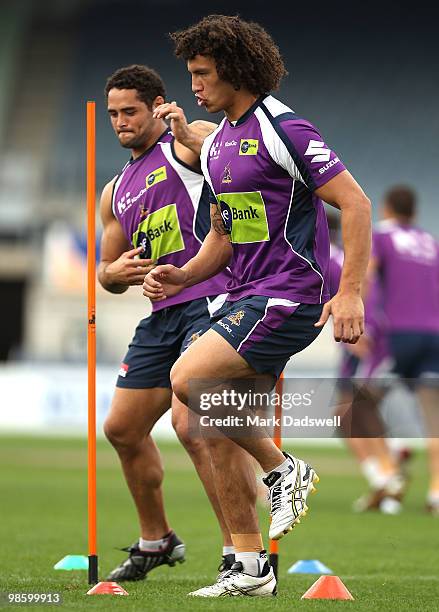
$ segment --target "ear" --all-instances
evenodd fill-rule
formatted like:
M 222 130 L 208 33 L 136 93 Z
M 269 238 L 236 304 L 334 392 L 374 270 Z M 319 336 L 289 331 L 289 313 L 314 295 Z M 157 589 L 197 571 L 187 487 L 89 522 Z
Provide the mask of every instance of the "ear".
M 162 104 L 166 103 L 165 102 L 164 98 L 162 96 L 158 96 L 153 100 L 152 105 L 152 110 L 155 110 L 155 108 Z

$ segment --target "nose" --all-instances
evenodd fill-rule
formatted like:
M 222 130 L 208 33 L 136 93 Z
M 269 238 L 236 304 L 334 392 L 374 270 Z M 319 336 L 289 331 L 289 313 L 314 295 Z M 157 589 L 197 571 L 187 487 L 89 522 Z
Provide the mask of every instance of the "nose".
M 118 115 L 116 121 L 116 127 L 120 129 L 126 127 L 127 123 L 126 116 L 121 113 L 119 114 Z
M 192 78 L 192 89 L 193 93 L 197 93 L 201 91 L 202 90 L 202 86 L 201 81 L 197 75 L 193 75 Z

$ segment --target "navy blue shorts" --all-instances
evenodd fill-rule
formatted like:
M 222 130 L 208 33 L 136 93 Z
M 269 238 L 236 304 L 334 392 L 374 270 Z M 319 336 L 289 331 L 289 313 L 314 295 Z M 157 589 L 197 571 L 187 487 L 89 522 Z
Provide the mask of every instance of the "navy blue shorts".
M 183 351 L 187 348 L 211 326 L 210 319 L 209 306 L 214 308 L 215 297 L 198 299 L 162 309 L 141 320 L 136 330 L 120 369 L 116 386 L 123 388 L 141 389 L 158 387 L 165 388 L 171 388 L 170 379 L 170 371 L 173 365 Z
M 393 372 L 405 379 L 432 378 L 439 378 L 439 334 L 424 332 L 418 332 L 404 331 L 402 332 L 391 332 L 389 335 L 389 346 L 391 355 L 394 361 Z
M 322 329 L 313 327 L 319 319 L 323 308 L 323 304 L 313 305 L 296 303 L 283 299 L 260 296 L 250 296 L 235 302 L 226 302 L 221 309 L 216 312 L 212 318 L 212 329 L 225 338 L 256 372 L 263 374 L 270 374 L 278 378 L 283 370 L 290 357 L 306 348 L 319 334 Z

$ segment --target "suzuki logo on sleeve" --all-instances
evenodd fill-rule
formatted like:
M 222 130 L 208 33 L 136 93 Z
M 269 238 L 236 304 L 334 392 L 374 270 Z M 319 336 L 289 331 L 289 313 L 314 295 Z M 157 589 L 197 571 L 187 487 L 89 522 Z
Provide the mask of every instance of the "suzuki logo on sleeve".
M 313 155 L 313 158 L 311 159 L 311 163 L 320 162 L 328 162 L 330 158 L 331 151 L 325 147 L 325 143 L 321 141 L 317 141 L 312 139 L 309 142 L 308 147 L 305 153 L 308 156 Z

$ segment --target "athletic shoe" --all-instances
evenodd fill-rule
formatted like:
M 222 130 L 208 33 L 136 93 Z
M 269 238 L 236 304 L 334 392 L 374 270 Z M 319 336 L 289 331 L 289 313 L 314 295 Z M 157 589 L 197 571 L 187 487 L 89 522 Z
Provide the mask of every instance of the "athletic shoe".
M 276 580 L 272 569 L 266 562 L 260 577 L 252 576 L 243 572 L 243 566 L 241 562 L 235 562 L 230 570 L 222 573 L 219 575 L 215 584 L 199 589 L 188 594 L 189 596 L 200 597 L 220 597 L 249 596 L 270 597 L 276 595 Z
M 134 543 L 132 546 L 120 549 L 129 553 L 129 557 L 111 572 L 106 578 L 107 581 L 123 582 L 124 581 L 136 581 L 144 579 L 151 570 L 161 565 L 175 566 L 176 562 L 183 563 L 185 560 L 185 544 L 178 538 L 174 532 L 171 532 L 168 537 L 166 546 L 157 551 L 144 551 L 140 550 L 138 542 Z
M 398 514 L 402 508 L 401 502 L 405 492 L 407 484 L 407 479 L 401 474 L 396 474 L 390 478 L 384 487 L 378 489 L 374 489 L 353 502 L 353 510 L 358 513 L 361 513 L 369 511 L 378 510 L 385 514 Z
M 306 503 L 308 495 L 316 490 L 314 485 L 319 482 L 319 478 L 312 467 L 300 459 L 294 458 L 287 454 L 283 453 L 291 461 L 290 472 L 286 474 L 274 471 L 262 480 L 269 488 L 269 498 L 271 506 L 271 522 L 269 532 L 270 539 L 277 540 L 293 529 L 294 526 L 300 523 L 300 519 L 305 516 L 308 510 Z
M 433 516 L 438 517 L 439 517 L 439 494 L 433 494 L 429 493 L 427 497 L 426 504 L 425 508 L 427 512 Z
M 235 562 L 235 555 L 234 553 L 230 553 L 222 556 L 222 560 L 219 566 L 218 567 L 219 574 L 217 578 L 217 581 L 221 574 L 230 570 Z

